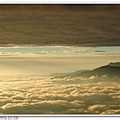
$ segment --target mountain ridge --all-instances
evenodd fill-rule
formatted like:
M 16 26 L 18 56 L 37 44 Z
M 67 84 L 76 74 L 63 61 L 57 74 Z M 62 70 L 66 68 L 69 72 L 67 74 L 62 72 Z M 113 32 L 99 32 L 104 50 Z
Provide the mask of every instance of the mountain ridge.
M 92 76 L 95 76 L 100 77 L 106 75 L 104 76 L 111 77 L 120 77 L 120 67 L 116 65 L 119 65 L 120 63 L 120 62 L 116 62 L 114 63 L 110 63 L 108 64 L 109 65 L 101 66 L 92 70 L 89 70 L 80 72 L 78 71 L 79 72 L 74 72 L 70 74 L 69 74 L 66 76 L 56 76 L 55 78 L 71 77 L 84 77 L 88 78 Z
M 90 71 L 88 70 L 78 70 L 74 72 L 64 73 L 53 73 L 49 75 L 51 76 L 55 76 L 63 78 L 66 77 L 70 77 L 71 75 L 71 77 L 76 74 L 79 73 L 86 71 Z
M 107 65 L 112 66 L 116 66 L 120 67 L 120 62 L 111 62 Z

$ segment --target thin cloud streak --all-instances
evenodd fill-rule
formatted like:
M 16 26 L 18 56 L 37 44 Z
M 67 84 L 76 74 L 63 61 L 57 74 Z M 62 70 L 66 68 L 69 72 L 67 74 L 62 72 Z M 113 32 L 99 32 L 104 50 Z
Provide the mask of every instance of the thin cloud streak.
M 11 56 L 31 57 L 29 56 L 34 57 L 87 57 L 104 56 L 120 56 L 120 48 L 118 47 L 113 46 L 115 47 L 82 47 L 66 46 L 39 46 L 37 47 L 6 47 L 8 48 L 1 47 L 0 49 L 1 53 L 0 51 L 0 56 L 10 56 L 13 57 Z

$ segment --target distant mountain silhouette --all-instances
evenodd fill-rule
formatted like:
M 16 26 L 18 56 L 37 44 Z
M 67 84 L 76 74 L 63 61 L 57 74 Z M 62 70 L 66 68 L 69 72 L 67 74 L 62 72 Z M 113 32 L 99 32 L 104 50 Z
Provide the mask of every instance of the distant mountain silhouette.
M 52 76 L 58 76 L 54 78 L 60 78 L 58 77 L 62 78 L 67 77 L 72 77 L 77 75 L 75 74 L 79 74 L 83 72 L 87 71 L 89 70 L 79 70 L 74 72 L 68 73 L 53 73 L 49 75 Z
M 107 65 L 111 66 L 115 66 L 120 67 L 120 62 L 116 62 L 114 63 L 112 62 Z
M 59 78 L 68 77 L 88 77 L 86 78 L 93 76 L 101 77 L 102 76 L 106 75 L 108 77 L 120 77 L 120 69 L 119 65 L 120 63 L 118 62 L 116 63 L 109 63 L 108 65 L 99 67 L 95 69 L 87 71 L 80 71 L 74 72 L 65 76 L 58 76 L 54 78 L 56 78 L 61 77 Z
M 118 76 L 116 77 L 120 76 L 120 67 L 112 66 L 110 66 L 106 65 L 108 66 L 104 66 L 91 70 L 92 71 L 83 72 L 79 74 L 75 75 L 77 76 L 86 77 L 96 76 L 100 77 L 104 75 L 108 76 L 109 77 L 113 77 Z

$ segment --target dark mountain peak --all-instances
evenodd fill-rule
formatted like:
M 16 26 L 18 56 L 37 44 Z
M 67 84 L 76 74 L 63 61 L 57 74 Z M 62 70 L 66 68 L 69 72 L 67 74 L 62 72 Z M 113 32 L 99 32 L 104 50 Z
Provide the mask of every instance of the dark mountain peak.
M 92 76 L 95 76 L 100 77 L 105 75 L 105 76 L 113 78 L 111 77 L 120 77 L 120 62 L 116 62 L 114 63 L 110 63 L 107 65 L 96 68 L 92 70 L 87 71 L 89 70 L 85 71 L 78 71 L 68 74 L 64 76 L 58 76 L 59 78 L 62 77 L 84 77 L 88 78 Z M 56 76 L 55 78 L 57 78 Z
M 111 62 L 107 65 L 109 66 L 113 66 L 120 67 L 120 62 Z
M 94 69 L 90 71 L 90 76 L 88 77 L 92 76 L 96 76 L 94 75 L 101 77 L 99 76 L 106 75 L 110 77 L 120 76 L 120 67 L 116 66 L 111 66 L 105 65 L 107 66 L 102 66 L 98 68 Z

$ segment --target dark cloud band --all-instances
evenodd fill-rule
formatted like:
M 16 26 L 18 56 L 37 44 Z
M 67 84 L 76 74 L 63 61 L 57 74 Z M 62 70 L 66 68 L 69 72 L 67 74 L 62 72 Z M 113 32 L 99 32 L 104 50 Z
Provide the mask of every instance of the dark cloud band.
M 0 46 L 11 46 L 15 44 L 22 45 L 30 44 L 35 45 L 61 45 L 82 46 L 120 46 L 120 21 L 120 5 L 0 5 Z

